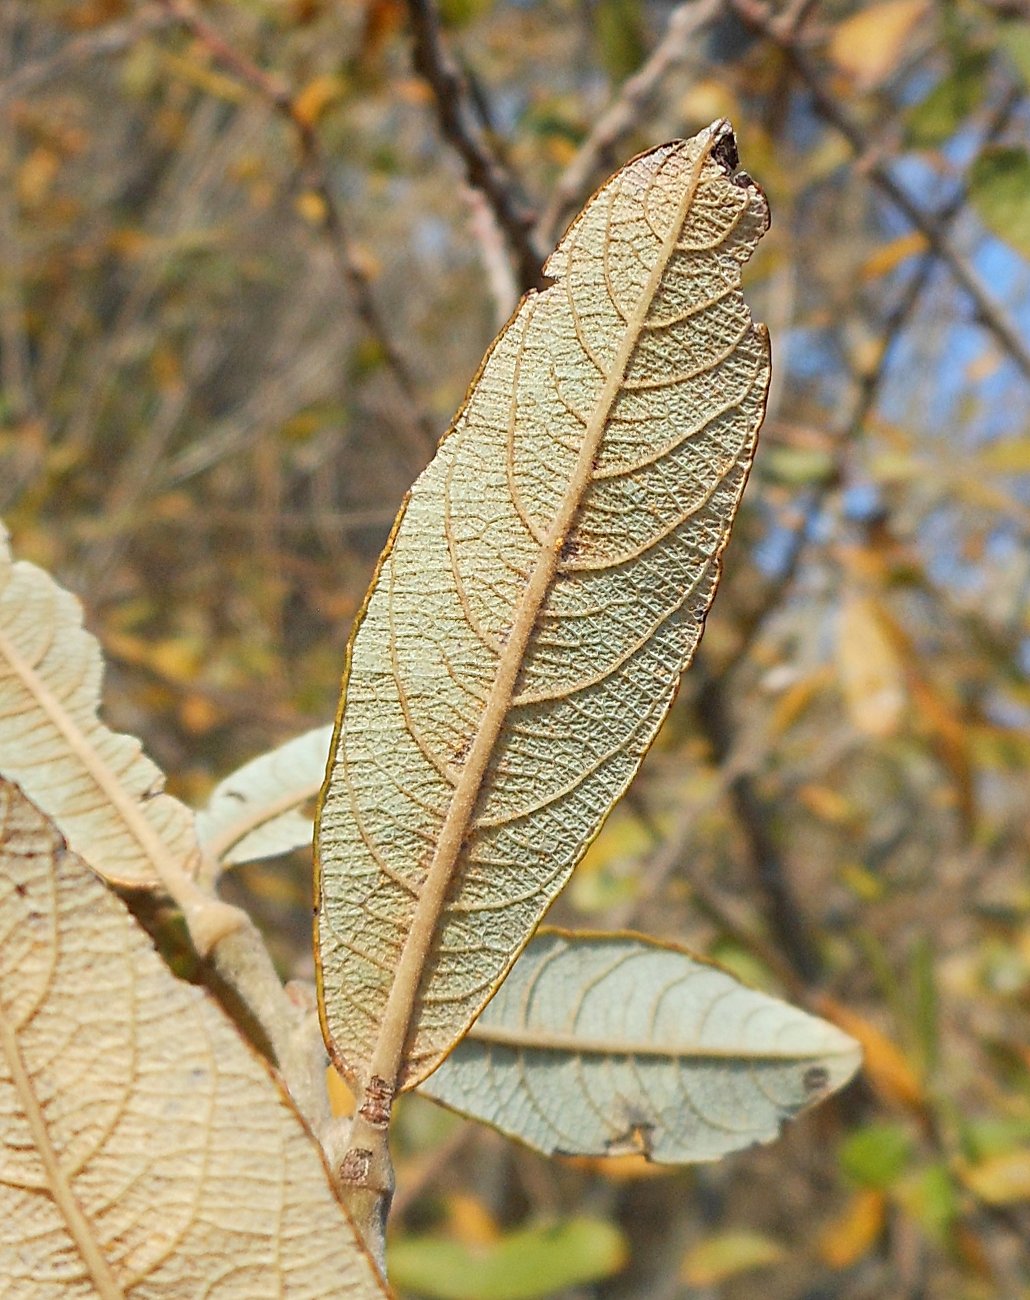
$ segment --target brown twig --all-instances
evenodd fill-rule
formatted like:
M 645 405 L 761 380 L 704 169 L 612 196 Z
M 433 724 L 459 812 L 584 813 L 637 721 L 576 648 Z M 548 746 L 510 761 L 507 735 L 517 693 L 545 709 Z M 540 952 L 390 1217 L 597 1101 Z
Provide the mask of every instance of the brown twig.
M 772 15 L 761 0 L 730 0 L 731 5 L 746 26 L 766 38 L 782 52 L 806 86 L 818 115 L 844 137 L 863 164 L 862 169 L 869 179 L 905 218 L 923 234 L 935 256 L 947 266 L 953 278 L 974 304 L 978 319 L 1025 375 L 1030 378 L 1030 346 L 1004 310 L 989 294 L 966 257 L 953 245 L 940 214 L 929 213 L 913 200 L 869 144 L 865 132 L 848 114 L 826 88 L 801 39 L 796 21 L 783 21 Z
M 315 126 L 297 108 L 297 99 L 286 84 L 229 43 L 215 27 L 186 0 L 156 0 L 159 5 L 196 39 L 212 58 L 252 90 L 293 128 L 308 186 L 319 199 L 324 216 L 323 222 L 340 276 L 347 288 L 360 321 L 382 350 L 383 359 L 404 399 L 404 418 L 414 453 L 424 458 L 434 453 L 437 440 L 433 427 L 421 409 L 417 386 L 406 360 L 395 347 L 349 233 L 343 214 L 330 183 L 327 162 Z
M 468 183 L 484 196 L 504 234 L 518 279 L 523 288 L 543 287 L 546 281 L 542 274 L 543 257 L 533 238 L 534 213 L 522 195 L 520 184 L 490 145 L 474 107 L 472 92 L 468 80 L 446 46 L 441 33 L 439 11 L 435 0 L 406 0 L 414 39 L 414 63 L 416 70 L 428 83 L 432 92 L 441 133 L 463 160 Z
M 555 184 L 548 202 L 536 225 L 536 240 L 541 246 L 550 247 L 555 241 L 565 220 L 582 202 L 600 170 L 614 163 L 612 152 L 621 139 L 635 128 L 652 102 L 661 83 L 670 71 L 687 59 L 703 28 L 716 18 L 721 8 L 721 0 L 689 0 L 672 9 L 663 38 L 639 69 L 623 83 L 617 95 L 601 115 Z
M 816 984 L 822 976 L 822 961 L 790 879 L 790 875 L 771 829 L 771 814 L 748 773 L 739 773 L 730 781 L 729 794 L 737 820 L 743 833 L 751 870 L 757 886 L 768 925 L 780 948 L 799 978 L 808 986 Z M 696 698 L 696 715 L 702 732 L 711 747 L 714 761 L 721 766 L 731 755 L 733 743 L 733 731 L 722 679 L 704 673 L 703 664 L 696 662 L 694 672 L 702 675 Z

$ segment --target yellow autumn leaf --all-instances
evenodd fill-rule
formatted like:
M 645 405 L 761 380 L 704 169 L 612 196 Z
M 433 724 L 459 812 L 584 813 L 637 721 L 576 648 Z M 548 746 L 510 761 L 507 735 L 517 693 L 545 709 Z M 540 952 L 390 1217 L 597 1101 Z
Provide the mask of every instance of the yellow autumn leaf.
M 294 118 L 307 127 L 315 126 L 326 110 L 342 98 L 346 89 L 344 81 L 339 76 L 324 74 L 314 78 L 298 93 L 293 102 L 292 111 Z
M 886 79 L 897 67 L 907 41 L 926 13 L 927 0 L 883 0 L 883 2 L 861 7 L 834 28 L 827 50 L 830 60 L 842 71 L 854 79 L 861 89 L 869 89 Z
M 925 251 L 927 246 L 926 236 L 920 231 L 911 231 L 877 247 L 864 261 L 859 272 L 862 279 L 869 280 L 878 278 L 888 274 L 909 258 Z
M 898 730 L 907 705 L 907 697 L 904 668 L 893 639 L 875 600 L 862 595 L 849 595 L 844 598 L 838 619 L 837 666 L 841 687 L 852 723 L 856 729 L 870 736 L 880 738 L 891 736 Z
M 872 1248 L 883 1229 L 886 1215 L 886 1197 L 880 1189 L 866 1188 L 854 1193 L 843 1213 L 823 1228 L 817 1239 L 817 1253 L 830 1267 L 839 1270 L 849 1268 Z
M 857 1012 L 824 995 L 814 1000 L 816 1009 L 824 1016 L 854 1038 L 862 1046 L 864 1074 L 874 1090 L 886 1100 L 921 1113 L 926 1105 L 925 1088 L 919 1076 L 897 1044 L 869 1020 Z
M 632 161 L 598 191 L 545 264 L 552 286 L 527 295 L 492 349 L 434 460 L 413 488 L 394 529 L 348 648 L 344 695 L 318 820 L 317 950 L 324 1027 L 336 1065 L 363 1090 L 373 1078 L 410 1088 L 430 1073 L 459 1039 L 502 979 L 634 773 L 663 720 L 698 639 L 718 579 L 719 561 L 749 469 L 769 376 L 768 335 L 753 323 L 741 292 L 740 270 L 769 224 L 761 190 L 737 169 L 730 125 L 719 121 L 693 139 L 660 146 Z
M 965 1164 L 959 1167 L 960 1180 L 978 1197 L 990 1205 L 1006 1205 L 1030 1201 L 1030 1147 L 1024 1146 L 1016 1149 L 996 1154 L 976 1164 Z

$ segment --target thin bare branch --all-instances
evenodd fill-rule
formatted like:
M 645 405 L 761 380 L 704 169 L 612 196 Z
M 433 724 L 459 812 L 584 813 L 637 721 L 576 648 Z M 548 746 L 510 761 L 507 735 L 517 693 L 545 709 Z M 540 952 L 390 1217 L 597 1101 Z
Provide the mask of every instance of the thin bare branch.
M 468 227 L 476 241 L 494 307 L 495 324 L 498 329 L 505 324 L 518 302 L 520 293 L 507 252 L 504 235 L 498 224 L 495 214 L 481 191 L 470 186 L 465 186 L 465 196 L 469 209 Z
M 444 42 L 440 29 L 440 14 L 435 0 L 407 0 L 414 41 L 414 62 L 416 70 L 428 83 L 432 91 L 441 133 L 463 160 L 469 185 L 483 194 L 504 234 L 522 288 L 541 287 L 546 283 L 542 275 L 543 256 L 533 237 L 535 214 L 522 195 L 519 182 L 492 148 L 479 122 L 468 81 Z
M 157 0 L 158 4 L 195 38 L 213 59 L 239 79 L 290 124 L 296 138 L 307 185 L 319 199 L 323 212 L 323 227 L 328 236 L 340 278 L 344 282 L 362 324 L 381 349 L 384 360 L 404 400 L 405 431 L 414 452 L 423 459 L 435 450 L 437 435 L 421 407 L 416 383 L 407 362 L 393 343 L 331 185 L 327 161 L 314 125 L 298 110 L 296 97 L 286 83 L 234 47 L 188 0 Z

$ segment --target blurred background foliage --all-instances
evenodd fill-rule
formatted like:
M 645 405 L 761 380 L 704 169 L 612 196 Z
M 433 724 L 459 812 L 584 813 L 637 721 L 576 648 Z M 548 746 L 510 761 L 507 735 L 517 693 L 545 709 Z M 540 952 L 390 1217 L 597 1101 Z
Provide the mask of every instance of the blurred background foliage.
M 754 310 L 771 328 L 776 372 L 766 429 L 702 652 L 652 755 L 554 910 L 566 926 L 638 928 L 686 942 L 752 981 L 834 1017 L 866 1045 L 864 1078 L 767 1149 L 675 1173 L 625 1162 L 547 1162 L 414 1099 L 399 1118 L 392 1271 L 403 1294 L 485 1300 L 553 1294 L 605 1297 L 1013 1297 L 1030 1295 L 1030 728 L 1030 153 L 1030 19 L 1022 0 L 831 0 L 767 9 L 755 0 L 440 0 L 158 0 L 5 0 L 0 9 L 0 506 L 19 556 L 41 563 L 81 596 L 108 658 L 107 718 L 141 736 L 181 796 L 200 802 L 215 779 L 270 745 L 332 716 L 346 633 L 402 495 L 429 457 L 494 331 L 567 217 L 631 153 L 729 115 L 746 165 L 768 191 L 775 221 L 748 275 Z M 309 861 L 240 868 L 228 885 L 264 925 L 284 974 L 310 977 Z M 476 151 L 492 165 L 493 186 L 466 182 Z

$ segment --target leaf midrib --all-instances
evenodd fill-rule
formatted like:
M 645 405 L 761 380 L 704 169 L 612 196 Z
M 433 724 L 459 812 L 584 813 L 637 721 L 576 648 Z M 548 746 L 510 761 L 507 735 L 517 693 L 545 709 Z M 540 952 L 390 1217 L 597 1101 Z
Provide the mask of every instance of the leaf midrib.
M 472 1025 L 466 1036 L 467 1040 L 487 1047 L 496 1046 L 519 1052 L 540 1050 L 579 1056 L 595 1056 L 646 1057 L 682 1061 L 736 1061 L 750 1064 L 818 1060 L 852 1055 L 857 1049 L 851 1044 L 827 1045 L 821 1048 L 814 1047 L 806 1050 L 764 1048 L 754 1051 L 744 1049 L 697 1044 L 683 1045 L 649 1042 L 630 1042 L 613 1038 L 593 1038 L 546 1030 L 477 1024 Z
M 427 960 L 492 755 L 511 706 L 515 685 L 541 608 L 553 584 L 560 553 L 593 476 L 593 463 L 657 289 L 662 282 L 698 187 L 701 171 L 717 139 L 713 134 L 699 153 L 689 182 L 647 282 L 625 324 L 622 340 L 584 433 L 577 462 L 562 502 L 541 542 L 538 558 L 519 602 L 478 727 L 441 828 L 439 839 L 409 925 L 362 1085 L 374 1076 L 387 1082 L 392 1092 L 401 1076 Z M 407 1072 L 404 1085 L 411 1088 L 436 1068 L 438 1053 L 432 1053 L 424 1064 Z M 501 980 L 526 943 L 514 947 L 497 981 Z
M 125 1294 L 102 1251 L 91 1223 L 62 1168 L 60 1159 L 51 1139 L 49 1130 L 15 1031 L 4 1006 L 0 1002 L 0 1041 L 10 1072 L 15 1094 L 19 1100 L 37 1153 L 45 1171 L 47 1182 L 53 1201 L 65 1224 L 98 1296 L 105 1300 L 123 1300 Z
M 178 887 L 179 879 L 188 882 L 186 874 L 173 858 L 164 842 L 157 834 L 106 762 L 99 755 L 96 747 L 32 666 L 19 654 L 6 635 L 0 632 L 0 654 L 9 664 L 26 691 L 51 723 L 100 793 L 113 807 L 128 832 L 152 866 L 161 881 L 173 892 L 172 885 Z M 59 636 L 63 634 L 59 627 L 54 632 Z M 99 870 L 104 871 L 104 864 L 98 864 Z M 97 720 L 98 728 L 105 725 Z

